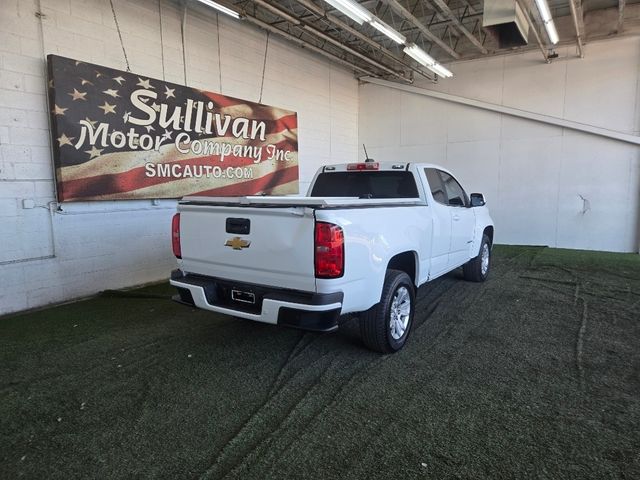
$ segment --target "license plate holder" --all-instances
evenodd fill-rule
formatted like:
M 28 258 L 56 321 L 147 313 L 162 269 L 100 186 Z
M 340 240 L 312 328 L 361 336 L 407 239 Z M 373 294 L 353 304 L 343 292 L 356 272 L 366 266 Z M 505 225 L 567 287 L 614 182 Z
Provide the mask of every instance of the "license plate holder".
M 240 290 L 236 289 L 231 289 L 231 299 L 234 301 L 250 304 L 255 304 L 255 295 L 253 292 Z

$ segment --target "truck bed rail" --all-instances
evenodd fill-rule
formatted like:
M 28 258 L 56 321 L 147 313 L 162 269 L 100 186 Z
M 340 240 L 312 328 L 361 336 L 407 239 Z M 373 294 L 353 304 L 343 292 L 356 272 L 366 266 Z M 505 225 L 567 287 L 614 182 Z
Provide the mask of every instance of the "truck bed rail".
M 356 197 L 303 197 L 281 196 L 255 196 L 233 197 L 213 197 L 193 196 L 184 198 L 178 202 L 182 205 L 232 206 L 235 207 L 279 207 L 283 208 L 290 207 L 333 208 L 342 207 L 363 207 L 386 206 L 404 206 L 421 205 L 425 203 L 419 198 L 385 198 L 363 199 Z

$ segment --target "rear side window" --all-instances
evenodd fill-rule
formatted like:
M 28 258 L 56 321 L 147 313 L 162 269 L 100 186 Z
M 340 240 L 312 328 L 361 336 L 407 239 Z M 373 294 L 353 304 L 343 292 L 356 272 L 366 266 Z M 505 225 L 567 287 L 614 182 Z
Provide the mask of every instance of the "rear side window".
M 426 168 L 425 172 L 433 198 L 437 202 L 444 205 L 448 205 L 449 203 L 447 195 L 441 178 L 437 170 L 430 168 Z
M 425 172 L 430 189 L 435 201 L 444 205 L 461 207 L 468 206 L 469 200 L 464 190 L 453 176 L 443 171 L 431 168 L 426 168 Z
M 310 196 L 315 197 L 348 197 L 371 198 L 419 198 L 417 187 L 412 173 L 404 171 L 376 171 L 372 172 L 360 171 L 348 172 L 324 172 L 318 175 Z
M 448 199 L 448 204 L 451 206 L 468 206 L 468 199 L 466 193 L 456 179 L 447 173 L 439 170 L 440 177 L 441 176 Z

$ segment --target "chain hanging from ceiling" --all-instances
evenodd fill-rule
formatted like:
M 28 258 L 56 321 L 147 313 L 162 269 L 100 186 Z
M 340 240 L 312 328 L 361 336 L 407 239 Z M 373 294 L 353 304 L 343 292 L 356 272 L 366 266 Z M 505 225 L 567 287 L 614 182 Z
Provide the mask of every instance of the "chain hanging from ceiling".
M 266 69 L 266 68 L 268 49 L 270 36 L 270 32 L 268 30 L 266 34 L 266 39 L 264 57 L 261 82 L 260 93 L 258 103 L 262 103 L 263 92 Z
M 117 17 L 114 5 L 113 0 L 110 0 L 111 9 L 116 27 L 123 53 L 124 59 L 125 59 L 126 69 L 127 72 L 131 72 L 130 66 L 128 58 L 124 44 L 121 31 Z
M 220 33 L 219 18 L 219 14 L 216 13 L 216 20 L 217 42 L 218 59 L 219 67 L 219 92 L 222 93 L 222 77 L 221 56 Z

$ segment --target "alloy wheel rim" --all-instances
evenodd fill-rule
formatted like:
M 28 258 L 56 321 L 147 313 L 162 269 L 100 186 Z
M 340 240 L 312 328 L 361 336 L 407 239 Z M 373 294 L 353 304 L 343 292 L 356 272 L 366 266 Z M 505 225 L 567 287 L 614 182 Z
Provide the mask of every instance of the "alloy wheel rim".
M 390 322 L 389 327 L 391 337 L 395 340 L 400 340 L 405 334 L 407 330 L 409 322 L 411 309 L 411 297 L 409 291 L 405 286 L 401 286 L 396 291 L 393 297 L 390 309 Z
M 486 242 L 483 246 L 482 250 L 481 263 L 481 272 L 484 277 L 487 273 L 489 268 L 489 258 L 490 260 L 489 248 Z

